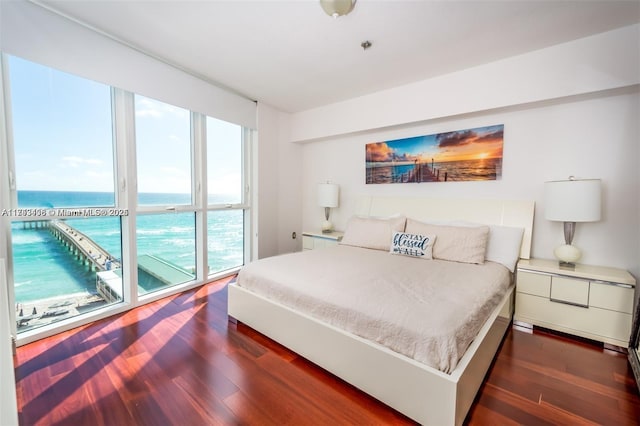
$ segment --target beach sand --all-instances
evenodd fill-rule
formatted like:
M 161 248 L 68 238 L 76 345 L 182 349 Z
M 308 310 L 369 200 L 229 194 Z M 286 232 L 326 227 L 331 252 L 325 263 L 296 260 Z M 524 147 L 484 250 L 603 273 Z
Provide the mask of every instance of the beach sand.
M 78 315 L 88 311 L 96 309 L 107 304 L 106 302 L 99 294 L 78 294 L 49 298 L 31 302 L 16 304 L 16 320 L 19 332 L 45 325 Z

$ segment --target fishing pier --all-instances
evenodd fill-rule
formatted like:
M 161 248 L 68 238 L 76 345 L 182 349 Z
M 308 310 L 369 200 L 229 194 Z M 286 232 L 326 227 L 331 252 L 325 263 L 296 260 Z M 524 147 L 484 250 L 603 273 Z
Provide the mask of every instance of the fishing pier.
M 404 173 L 392 176 L 392 181 L 395 183 L 412 183 L 429 182 L 448 181 L 448 174 L 445 170 L 442 174 L 440 169 L 434 167 L 433 162 L 431 166 L 427 163 L 420 163 L 416 161 L 412 169 Z
M 48 221 L 48 227 L 53 236 L 65 245 L 72 254 L 84 265 L 88 265 L 92 270 L 99 271 L 103 271 L 117 269 L 121 267 L 119 262 L 112 255 L 86 235 L 64 222 L 59 220 Z
M 408 182 L 428 182 L 447 181 L 448 176 L 446 170 L 443 174 L 442 179 L 440 175 L 441 170 L 432 166 L 431 167 L 426 163 L 416 163 L 413 169 L 409 172 L 408 177 Z
M 16 323 L 19 328 L 28 328 L 46 324 L 76 315 L 88 309 L 122 300 L 121 279 L 119 275 L 121 264 L 115 257 L 85 234 L 68 224 L 63 220 L 48 220 L 44 221 L 26 221 L 22 223 L 23 229 L 48 230 L 55 239 L 84 267 L 96 272 L 96 289 L 98 294 L 62 299 L 50 305 L 47 300 L 27 304 L 32 310 L 30 315 L 28 308 L 25 312 L 22 304 L 16 316 Z
M 48 230 L 51 234 L 79 264 L 95 273 L 96 287 L 97 293 L 94 297 L 99 299 L 101 303 L 115 303 L 124 299 L 121 260 L 116 258 L 91 238 L 63 220 L 39 220 L 22 222 L 23 229 Z M 143 254 L 138 256 L 138 286 L 141 291 L 147 291 L 139 284 L 143 275 L 153 288 L 160 288 L 164 286 L 180 284 L 194 279 L 195 275 L 165 260 L 151 254 Z M 22 311 L 17 315 L 18 326 L 26 326 L 30 323 L 49 318 L 61 319 L 75 313 L 69 303 L 62 306 L 49 306 L 45 308 L 57 308 L 38 314 L 35 309 L 31 315 L 24 316 Z

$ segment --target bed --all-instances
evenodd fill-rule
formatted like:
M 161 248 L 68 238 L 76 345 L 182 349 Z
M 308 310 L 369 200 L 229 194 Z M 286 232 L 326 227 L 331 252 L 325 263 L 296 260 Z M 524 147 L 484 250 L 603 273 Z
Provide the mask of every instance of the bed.
M 529 258 L 533 217 L 533 201 L 437 199 L 363 196 L 358 199 L 356 213 L 364 222 L 381 218 L 396 223 L 398 218 L 404 218 L 402 229 L 408 232 L 412 220 L 413 233 L 404 234 L 400 231 L 396 236 L 415 235 L 416 228 L 426 235 L 436 229 L 440 236 L 431 235 L 436 245 L 429 247 L 435 260 L 416 259 L 411 256 L 394 256 L 385 248 L 362 247 L 350 219 L 344 244 L 336 247 L 277 256 L 249 264 L 241 271 L 237 282 L 229 286 L 229 315 L 231 320 L 243 322 L 422 424 L 462 424 L 511 320 L 513 309 L 513 271 L 517 258 Z M 444 229 L 489 228 L 488 245 L 495 247 L 486 262 L 453 262 L 443 258 L 444 252 L 436 243 L 445 241 Z M 399 293 L 423 304 L 420 309 L 435 313 L 443 298 L 462 303 L 445 309 L 460 313 L 441 323 L 443 313 L 437 313 L 431 321 L 422 321 L 416 311 L 394 307 L 393 302 L 405 303 Z M 504 267 L 501 256 L 494 262 L 495 250 L 504 230 L 520 230 L 514 257 Z M 476 287 L 488 296 L 471 309 L 469 303 L 482 298 L 467 292 Z M 440 294 L 442 280 L 442 276 L 458 293 Z M 415 284 L 417 273 L 412 270 L 428 266 L 430 270 Z M 302 290 L 300 283 L 310 281 L 309 276 L 316 277 L 317 285 Z M 451 329 L 453 333 L 441 336 L 438 330 Z M 384 303 L 370 305 L 377 295 Z M 330 301 L 320 302 L 315 297 L 327 297 Z M 389 323 L 398 324 L 399 329 L 390 328 Z M 390 336 L 398 338 L 391 343 L 387 340 Z M 483 287 L 485 281 L 497 281 Z

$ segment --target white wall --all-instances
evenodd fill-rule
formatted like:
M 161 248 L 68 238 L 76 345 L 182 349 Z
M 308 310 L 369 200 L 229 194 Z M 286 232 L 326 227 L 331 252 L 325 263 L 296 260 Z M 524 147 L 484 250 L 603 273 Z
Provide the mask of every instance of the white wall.
M 603 183 L 603 217 L 601 222 L 578 224 L 574 244 L 582 249 L 584 263 L 614 266 L 630 269 L 637 277 L 640 252 L 640 218 L 638 185 L 640 181 L 638 166 L 640 133 L 638 121 L 640 114 L 640 98 L 638 86 L 534 104 L 528 106 L 474 114 L 391 130 L 380 131 L 306 144 L 303 151 L 303 179 L 305 191 L 303 201 L 303 228 L 308 229 L 319 228 L 322 212 L 315 202 L 315 184 L 329 179 L 341 186 L 340 206 L 332 211 L 333 222 L 338 230 L 343 228 L 355 209 L 353 198 L 359 194 L 440 197 L 531 199 L 536 201 L 532 255 L 541 258 L 553 258 L 553 248 L 563 242 L 562 224 L 545 220 L 543 216 L 543 181 L 566 178 L 570 175 L 586 178 L 601 178 Z M 365 143 L 504 123 L 504 150 L 502 179 L 495 181 L 365 185 Z
M 542 258 L 553 258 L 553 248 L 563 242 L 562 224 L 546 221 L 543 216 L 543 182 L 572 175 L 584 178 L 601 178 L 603 183 L 603 216 L 601 222 L 578 224 L 574 244 L 583 250 L 583 263 L 623 267 L 640 279 L 640 174 L 638 166 L 640 158 L 640 52 L 639 25 L 624 28 L 437 78 L 291 115 L 292 141 L 304 141 L 302 164 L 303 197 L 302 224 L 304 229 L 319 229 L 323 210 L 315 205 L 315 183 L 329 180 L 341 185 L 341 205 L 331 213 L 336 229 L 343 228 L 354 210 L 353 198 L 358 194 L 443 197 L 534 199 L 536 203 L 532 256 Z M 503 174 L 499 181 L 371 185 L 365 185 L 365 143 L 492 125 L 505 124 Z M 460 90 L 460 83 L 470 90 Z M 487 70 L 494 72 L 490 79 Z
M 278 179 L 277 172 L 278 168 L 279 112 L 265 104 L 259 103 L 257 110 L 258 138 L 257 149 L 252 153 L 257 166 L 253 171 L 253 191 L 254 197 L 253 202 L 254 214 L 257 214 L 257 225 L 254 230 L 258 238 L 257 250 L 254 250 L 254 258 L 260 258 L 272 256 L 278 253 L 277 233 L 278 211 L 278 203 L 273 201 L 278 199 Z
M 629 86 L 640 83 L 640 25 L 637 24 L 460 71 L 298 113 L 292 115 L 292 141 L 302 142 L 407 124 L 506 107 Z
M 301 249 L 301 201 L 302 197 L 301 172 L 301 146 L 289 143 L 289 114 L 283 113 L 264 103 L 259 103 L 257 116 L 259 132 L 256 156 L 258 167 L 254 181 L 257 186 L 255 205 L 258 216 L 258 240 L 257 259 Z M 298 237 L 294 240 L 291 236 L 294 231 Z
M 295 144 L 290 143 L 290 135 L 288 131 L 290 127 L 290 115 L 282 113 L 280 117 L 279 126 L 282 129 L 278 152 L 278 185 L 280 192 L 279 196 L 278 225 L 278 244 L 279 254 L 301 250 L 302 246 L 302 219 L 301 215 L 303 188 L 301 184 L 301 178 L 303 171 L 303 165 L 301 161 L 303 147 Z M 294 231 L 298 235 L 295 239 L 291 237 Z

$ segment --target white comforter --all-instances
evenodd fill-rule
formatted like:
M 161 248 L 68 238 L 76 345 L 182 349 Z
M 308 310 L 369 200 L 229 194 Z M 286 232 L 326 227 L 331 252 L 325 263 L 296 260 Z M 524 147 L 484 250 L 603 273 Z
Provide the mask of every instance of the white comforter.
M 426 260 L 394 255 L 387 252 L 346 246 L 337 246 L 324 249 L 306 251 L 262 259 L 245 266 L 238 275 L 238 285 L 258 294 L 372 341 L 377 342 L 395 351 L 447 373 L 452 371 L 492 311 L 503 297 L 511 282 L 511 275 L 507 268 L 494 262 L 477 265 L 435 260 Z

